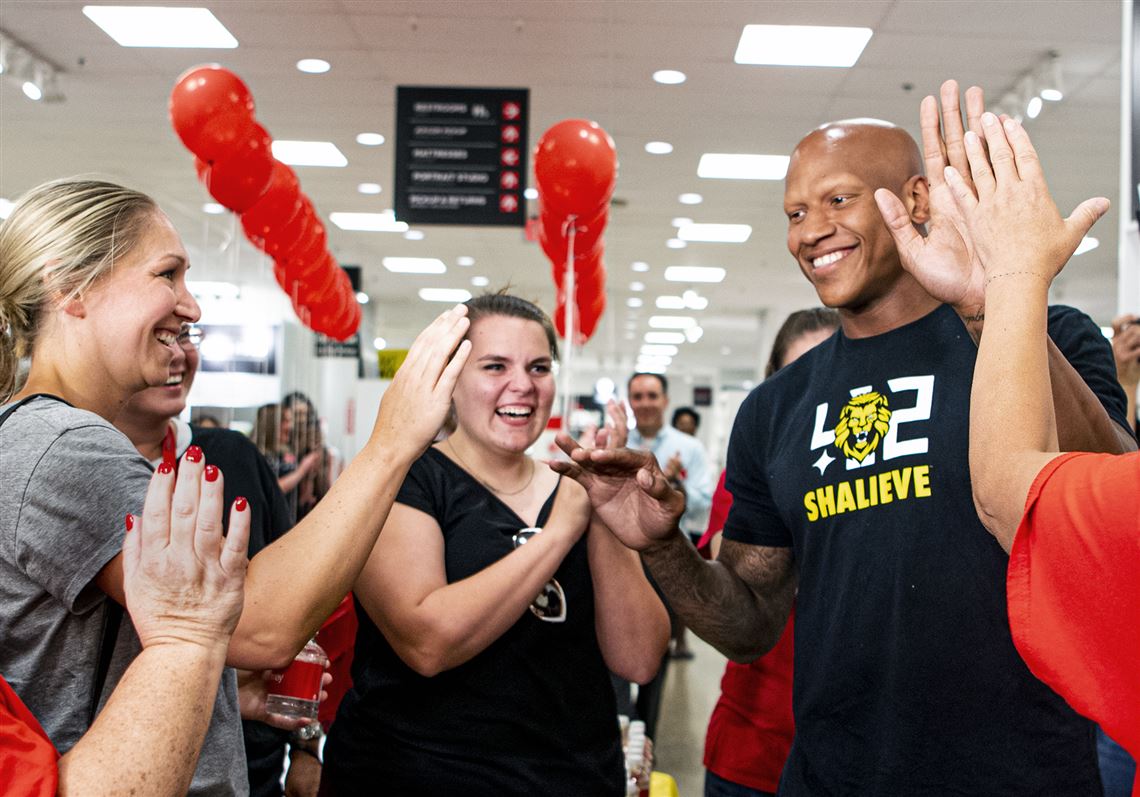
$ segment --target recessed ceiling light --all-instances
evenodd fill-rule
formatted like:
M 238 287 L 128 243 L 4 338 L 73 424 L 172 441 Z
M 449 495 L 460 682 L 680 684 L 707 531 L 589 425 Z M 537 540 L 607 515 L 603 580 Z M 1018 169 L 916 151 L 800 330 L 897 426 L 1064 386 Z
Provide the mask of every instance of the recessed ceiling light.
M 667 281 L 684 282 L 717 283 L 722 282 L 726 275 L 726 269 L 719 267 L 679 266 L 673 266 L 666 268 L 664 277 Z
M 0 198 L 0 219 L 7 219 L 14 207 L 14 203 L 6 198 Z
M 760 180 L 783 180 L 786 174 L 790 156 L 752 154 L 706 153 L 701 156 L 698 167 L 698 176 L 704 178 Z
M 873 33 L 869 27 L 848 27 L 750 24 L 743 28 L 734 59 L 737 64 L 837 67 L 851 67 L 856 63 Z
M 219 215 L 226 212 L 226 208 L 222 204 L 210 202 L 211 203 L 204 203 L 202 207 L 203 212 L 212 215 Z
M 359 304 L 366 304 L 369 302 L 370 298 L 367 293 L 359 290 L 356 294 L 356 299 Z
M 693 219 L 686 217 L 675 217 L 671 222 L 672 227 L 681 227 L 693 224 Z
M 373 132 L 362 132 L 356 136 L 356 142 L 361 145 L 366 146 L 377 146 L 382 145 L 385 141 L 385 137 L 381 134 Z
M 627 307 L 632 308 L 640 308 L 643 304 L 642 299 L 637 297 L 629 297 L 626 301 Z
M 660 315 L 650 317 L 648 323 L 651 328 L 660 329 L 685 329 L 696 326 L 696 319 L 690 316 L 670 316 Z
M 741 243 L 749 239 L 752 229 L 750 225 L 742 224 L 708 224 L 691 223 L 679 227 L 678 237 L 685 241 L 708 242 Z
M 347 157 L 331 142 L 323 141 L 273 140 L 272 145 L 272 153 L 276 159 L 288 165 L 299 166 L 344 167 L 348 164 Z
M 130 47 L 201 48 L 229 49 L 238 47 L 238 41 L 207 8 L 176 8 L 152 6 L 107 6 L 89 5 L 83 7 L 82 12 L 121 46 Z
M 687 246 L 687 242 L 679 238 L 673 238 L 666 241 L 666 246 L 671 249 L 682 249 Z
M 625 325 L 625 329 L 629 331 L 634 331 L 638 328 L 638 324 L 636 320 L 630 319 L 632 320 L 627 321 Z
M 720 350 L 721 356 L 726 356 L 730 355 L 732 351 L 729 346 L 723 346 Z
M 40 87 L 35 83 L 31 81 L 27 81 L 22 84 L 22 91 L 28 98 L 34 101 L 38 101 L 42 99 L 43 93 Z
M 314 74 L 322 74 L 328 72 L 331 68 L 330 63 L 322 59 L 312 58 L 300 59 L 296 64 L 296 68 L 303 73 Z
M 658 70 L 653 73 L 653 80 L 659 83 L 669 85 L 677 85 L 685 82 L 687 76 L 683 72 L 676 70 L 666 69 L 664 70 Z
M 658 296 L 655 303 L 658 309 L 675 310 L 681 310 L 686 309 L 685 301 L 682 297 L 669 295 Z
M 634 292 L 641 292 L 645 290 L 645 284 L 639 281 L 634 281 L 629 284 L 629 289 Z
M 669 357 L 675 356 L 680 351 L 676 345 L 654 344 L 643 344 L 640 349 L 640 354 L 652 357 L 658 356 Z
M 667 331 L 652 331 L 645 333 L 644 339 L 647 344 L 669 344 L 673 345 L 680 344 L 685 342 L 685 336 L 683 332 Z
M 536 188 L 531 187 L 524 190 L 524 197 L 529 200 L 537 200 L 539 196 L 538 192 Z
M 390 257 L 382 257 L 382 265 L 388 270 L 393 273 L 424 274 L 437 274 L 446 272 L 446 267 L 442 260 L 435 258 L 403 257 Z
M 692 205 L 700 204 L 703 200 L 702 194 L 697 193 L 683 193 L 679 195 L 678 200 L 681 204 Z
M 385 232 L 406 232 L 409 228 L 406 222 L 396 221 L 392 210 L 379 213 L 347 212 L 334 212 L 329 214 L 330 221 L 339 228 L 346 231 Z
M 1060 101 L 1064 96 L 1061 90 L 1054 88 L 1042 89 L 1039 96 L 1044 100 L 1049 101 Z
M 464 289 L 430 288 L 421 288 L 418 293 L 421 299 L 427 301 L 457 303 L 465 302 L 472 298 L 472 294 L 468 291 Z
M 381 337 L 376 337 L 373 341 L 374 348 L 378 350 L 382 350 L 386 348 L 387 342 L 385 338 Z
M 671 360 L 668 357 L 663 360 L 654 359 L 650 360 L 637 360 L 636 370 L 641 373 L 665 373 Z
M 1099 241 L 1096 237 L 1085 236 L 1081 241 L 1074 253 L 1074 256 L 1083 254 L 1099 247 Z
M 634 340 L 636 337 L 635 333 L 631 331 L 627 331 L 625 334 L 625 339 L 628 340 Z
M 636 261 L 631 264 L 631 269 L 636 272 L 648 272 L 650 268 L 649 264 L 643 261 Z
M 423 240 L 425 236 L 424 232 L 420 230 L 409 230 L 404 233 L 404 239 L 414 241 Z
M 698 326 L 693 326 L 685 329 L 684 334 L 689 343 L 697 343 L 703 335 L 703 329 Z
M 489 285 L 490 281 L 488 277 L 484 276 L 475 276 L 471 278 L 471 284 L 476 287 L 485 287 Z
M 475 261 L 474 257 L 466 256 L 460 256 L 456 258 L 456 265 L 463 267 L 469 267 L 474 265 Z
M 682 298 L 687 309 L 700 310 L 706 309 L 708 305 L 708 299 L 700 296 L 692 289 L 683 291 Z
M 650 141 L 645 144 L 645 151 L 651 154 L 655 154 L 659 155 L 668 154 L 673 151 L 673 147 L 670 143 L 662 141 Z
M 366 182 L 358 184 L 357 189 L 359 193 L 369 195 L 381 194 L 382 189 L 379 183 Z
M 1043 99 L 1039 96 L 1034 96 L 1028 101 L 1026 115 L 1031 119 L 1035 119 L 1041 112 L 1043 105 Z

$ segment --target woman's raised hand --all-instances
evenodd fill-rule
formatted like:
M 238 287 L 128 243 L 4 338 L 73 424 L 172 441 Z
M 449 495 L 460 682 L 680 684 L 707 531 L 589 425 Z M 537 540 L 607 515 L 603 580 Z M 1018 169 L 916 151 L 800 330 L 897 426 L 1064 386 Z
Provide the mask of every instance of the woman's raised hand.
M 191 446 L 183 457 L 177 476 L 169 464 L 160 465 L 151 480 L 142 517 L 129 515 L 123 549 L 124 590 L 127 608 L 143 648 L 164 644 L 191 644 L 224 650 L 242 612 L 251 513 L 243 497 L 236 500 L 230 511 L 229 533 L 223 537 L 223 476 L 218 468 L 205 464 L 201 449 Z
M 443 424 L 450 407 L 453 388 L 471 350 L 471 343 L 462 339 L 470 326 L 466 306 L 461 304 L 443 313 L 417 337 L 383 397 L 372 435 L 384 446 L 405 445 L 413 455 L 418 455 L 429 445 Z

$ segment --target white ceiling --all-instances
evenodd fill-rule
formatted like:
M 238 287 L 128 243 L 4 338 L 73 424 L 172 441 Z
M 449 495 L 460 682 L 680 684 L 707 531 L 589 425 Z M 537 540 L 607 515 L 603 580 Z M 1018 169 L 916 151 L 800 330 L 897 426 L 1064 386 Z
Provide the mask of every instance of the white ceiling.
M 424 240 L 408 241 L 398 234 L 342 232 L 326 220 L 330 212 L 391 208 L 395 85 L 528 86 L 531 92 L 531 141 L 562 117 L 586 117 L 598 121 L 615 138 L 621 163 L 616 198 L 605 235 L 609 307 L 585 357 L 620 375 L 632 365 L 656 296 L 685 289 L 662 278 L 668 265 L 722 265 L 729 273 L 722 285 L 696 287 L 711 303 L 699 317 L 706 333 L 698 344 L 685 344 L 669 372 L 725 379 L 760 368 L 774 328 L 787 312 L 816 302 L 785 248 L 780 183 L 698 179 L 698 156 L 706 151 L 787 154 L 806 131 L 830 119 L 871 116 L 897 121 L 917 135 L 917 104 L 946 77 L 981 85 L 995 100 L 1050 49 L 1061 53 L 1067 96 L 1029 124 L 1063 211 L 1090 195 L 1118 195 L 1120 24 L 1119 0 L 902 0 L 741 2 L 617 0 L 507 2 L 478 0 L 223 0 L 165 3 L 208 6 L 241 43 L 235 50 L 122 49 L 81 13 L 82 2 L 70 0 L 2 0 L 0 29 L 63 69 L 63 104 L 29 102 L 10 80 L 0 85 L 0 196 L 11 199 L 42 180 L 84 171 L 105 174 L 151 193 L 176 221 L 196 261 L 194 276 L 271 281 L 264 258 L 247 246 L 218 251 L 234 230 L 232 216 L 205 216 L 199 208 L 208 198 L 166 117 L 167 97 L 179 74 L 198 63 L 217 61 L 238 73 L 254 92 L 258 119 L 276 139 L 331 139 L 349 156 L 347 169 L 296 168 L 304 189 L 326 221 L 331 249 L 342 263 L 362 264 L 370 296 L 364 332 L 401 345 L 441 308 L 418 300 L 419 287 L 466 287 L 477 274 L 551 307 L 554 297 L 547 261 L 518 229 L 423 226 Z M 875 33 L 854 69 L 739 66 L 732 59 L 741 29 L 748 22 L 869 26 Z M 1058 282 L 1054 298 L 1077 305 L 1105 324 L 1116 309 L 1116 209 L 1097 228 L 1101 248 L 1080 257 Z M 698 221 L 748 223 L 755 229 L 747 244 L 690 244 L 684 251 L 665 248 L 677 215 Z M 379 265 L 384 255 L 435 256 L 449 264 L 444 276 L 391 275 Z M 327 75 L 302 75 L 293 66 L 302 57 L 322 57 L 333 64 Z M 689 77 L 680 87 L 655 84 L 649 75 L 662 68 L 682 69 Z M 377 149 L 358 146 L 354 136 L 365 130 L 382 132 L 390 141 Z M 649 139 L 673 143 L 672 155 L 651 156 L 642 149 Z M 356 193 L 360 182 L 379 182 L 385 189 L 378 197 Z M 700 192 L 705 203 L 686 207 L 676 200 L 682 192 Z M 625 307 L 632 295 L 646 299 L 640 312 Z M 652 265 L 644 275 L 629 269 L 637 259 Z M 470 269 L 454 265 L 462 254 L 477 259 Z M 643 295 L 628 290 L 632 279 L 647 284 Z

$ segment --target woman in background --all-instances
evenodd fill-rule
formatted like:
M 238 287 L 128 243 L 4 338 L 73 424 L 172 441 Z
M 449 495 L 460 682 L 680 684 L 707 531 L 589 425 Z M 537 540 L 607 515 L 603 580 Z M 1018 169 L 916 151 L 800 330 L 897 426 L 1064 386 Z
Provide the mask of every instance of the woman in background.
M 721 686 L 722 692 L 710 718 L 704 756 L 706 797 L 769 797 L 775 794 L 794 734 L 792 699 L 794 606 L 779 641 L 772 650 L 749 664 L 727 663 Z M 778 331 L 765 372 L 766 380 L 833 335 L 839 324 L 838 312 L 825 307 L 797 311 L 789 315 Z M 704 555 L 715 558 L 719 550 L 721 533 L 733 499 L 725 487 L 725 476 L 722 472 L 712 504 L 708 529 L 697 547 Z

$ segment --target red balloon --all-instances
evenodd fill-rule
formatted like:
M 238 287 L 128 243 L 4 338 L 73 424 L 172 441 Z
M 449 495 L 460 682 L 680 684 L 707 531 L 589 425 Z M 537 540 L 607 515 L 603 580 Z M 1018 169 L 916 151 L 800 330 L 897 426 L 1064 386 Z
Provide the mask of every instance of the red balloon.
M 215 161 L 212 165 L 206 165 L 204 174 L 200 171 L 199 176 L 212 196 L 221 204 L 234 212 L 241 213 L 253 206 L 266 191 L 270 184 L 275 162 L 270 151 L 271 139 L 264 129 L 255 124 L 250 138 L 240 144 L 236 151 Z M 198 158 L 196 165 L 203 162 Z
M 564 266 L 567 258 L 568 246 L 568 231 L 562 231 L 571 226 L 544 212 L 540 217 L 539 234 L 539 243 L 544 253 L 553 264 Z M 601 246 L 601 237 L 608 220 L 608 209 L 604 206 L 601 212 L 594 218 L 586 221 L 574 223 L 574 250 L 576 258 L 592 255 Z
M 296 249 L 309 234 L 309 227 L 317 221 L 311 201 L 303 194 L 301 194 L 302 209 L 288 221 L 272 229 L 264 236 L 262 250 L 272 258 L 285 257 Z
M 605 292 L 598 292 L 592 302 L 583 303 L 579 300 L 578 307 L 579 312 L 578 321 L 578 329 L 583 343 L 593 336 L 605 307 Z
M 600 245 L 591 253 L 575 257 L 574 263 L 575 281 L 577 285 L 583 278 L 587 278 L 595 272 L 602 261 L 604 253 L 604 246 Z M 553 280 L 559 292 L 564 289 L 565 277 L 565 266 L 564 262 L 553 262 L 551 271 Z
M 569 119 L 558 123 L 547 130 L 539 140 L 534 156 L 536 183 L 545 208 L 558 219 L 568 216 L 593 217 L 598 209 L 608 202 L 614 191 L 617 167 L 616 153 L 613 141 L 607 133 L 594 122 L 580 119 Z
M 241 214 L 242 227 L 248 238 L 256 247 L 264 249 L 264 240 L 273 230 L 290 222 L 300 211 L 302 206 L 299 182 L 294 172 L 286 165 L 274 160 L 272 165 L 273 169 L 269 185 L 264 194 L 248 210 Z
M 330 299 L 334 298 L 338 287 L 337 280 L 337 272 L 341 270 L 332 255 L 326 254 L 324 262 L 307 277 L 300 281 L 298 292 L 298 302 L 312 308 L 316 306 L 327 306 Z
M 602 261 L 602 254 L 599 250 L 597 257 L 584 264 L 582 270 L 576 274 L 576 291 L 578 304 L 582 305 L 584 300 L 588 298 L 592 301 L 594 297 L 604 293 L 606 273 L 605 267 Z
M 249 89 L 234 73 L 215 64 L 194 67 L 182 75 L 172 91 L 169 101 L 169 114 L 173 127 L 185 146 L 203 160 L 211 163 L 230 153 L 249 137 L 253 123 L 254 103 Z

